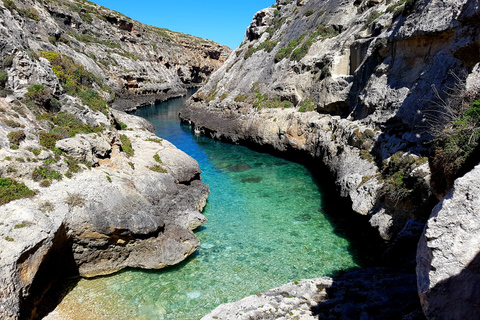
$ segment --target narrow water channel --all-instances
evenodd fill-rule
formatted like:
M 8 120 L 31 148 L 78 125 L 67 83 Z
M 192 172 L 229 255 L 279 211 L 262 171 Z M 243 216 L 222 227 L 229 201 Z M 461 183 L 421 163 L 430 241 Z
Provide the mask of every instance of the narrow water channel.
M 168 140 L 197 160 L 202 170 L 203 181 L 210 186 L 211 192 L 204 213 L 209 221 L 196 232 L 202 244 L 199 250 L 182 264 L 168 269 L 157 271 L 127 270 L 112 276 L 80 281 L 57 308 L 57 312 L 69 315 L 69 319 L 145 319 L 192 320 L 199 319 L 220 304 L 237 300 L 260 291 L 279 286 L 293 280 L 331 275 L 340 270 L 359 266 L 352 253 L 349 241 L 338 233 L 325 212 L 336 209 L 323 202 L 322 188 L 314 179 L 310 171 L 302 165 L 242 147 L 194 136 L 189 128 L 180 125 L 177 114 L 186 98 L 180 98 L 138 110 L 135 114 L 148 120 L 154 124 L 158 136 Z

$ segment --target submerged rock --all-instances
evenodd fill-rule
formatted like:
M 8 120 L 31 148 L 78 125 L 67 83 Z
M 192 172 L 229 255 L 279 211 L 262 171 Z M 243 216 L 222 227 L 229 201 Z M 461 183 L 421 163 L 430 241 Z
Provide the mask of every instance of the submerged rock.
M 248 178 L 243 178 L 241 181 L 244 183 L 258 183 L 262 181 L 264 179 L 261 177 L 246 177 Z
M 227 169 L 228 170 L 232 172 L 240 172 L 247 171 L 251 169 L 251 166 L 246 163 L 241 163 L 239 164 L 233 165 L 226 167 Z

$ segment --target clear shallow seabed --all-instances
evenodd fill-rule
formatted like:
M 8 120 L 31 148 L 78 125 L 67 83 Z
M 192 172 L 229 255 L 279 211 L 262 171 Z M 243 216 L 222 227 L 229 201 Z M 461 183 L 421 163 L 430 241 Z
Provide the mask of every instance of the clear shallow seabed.
M 202 171 L 203 181 L 210 186 L 210 194 L 204 214 L 210 221 L 195 232 L 202 244 L 196 253 L 178 266 L 158 271 L 127 270 L 110 276 L 80 281 L 57 308 L 60 313 L 69 314 L 72 319 L 143 319 L 193 320 L 199 319 L 220 304 L 235 301 L 252 294 L 287 283 L 293 280 L 331 275 L 337 271 L 359 266 L 349 249 L 350 243 L 336 232 L 335 228 L 323 212 L 334 209 L 322 204 L 322 186 L 316 183 L 310 172 L 302 165 L 240 146 L 231 145 L 192 135 L 190 129 L 180 125 L 177 113 L 186 98 L 179 98 L 155 106 L 139 109 L 135 114 L 145 118 L 154 124 L 158 136 L 168 140 L 198 161 Z

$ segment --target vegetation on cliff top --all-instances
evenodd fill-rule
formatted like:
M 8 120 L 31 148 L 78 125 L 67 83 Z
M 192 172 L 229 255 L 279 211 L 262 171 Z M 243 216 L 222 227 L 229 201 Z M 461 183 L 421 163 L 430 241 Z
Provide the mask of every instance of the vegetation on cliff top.
M 111 89 L 105 85 L 102 79 L 87 71 L 83 65 L 74 62 L 72 58 L 58 53 L 54 51 L 39 51 L 40 55 L 50 61 L 53 71 L 60 81 L 66 93 L 80 98 L 84 104 L 88 105 L 93 111 L 100 111 L 105 113 L 108 107 L 107 103 L 105 100 L 94 87 L 96 86 L 107 92 L 111 92 Z

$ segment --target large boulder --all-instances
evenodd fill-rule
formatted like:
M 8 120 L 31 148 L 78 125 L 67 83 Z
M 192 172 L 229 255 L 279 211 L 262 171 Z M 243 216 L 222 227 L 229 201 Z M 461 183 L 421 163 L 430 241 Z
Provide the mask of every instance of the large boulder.
M 426 225 L 424 233 L 418 245 L 417 260 L 417 268 L 418 290 L 425 315 L 430 319 L 480 319 L 480 293 L 478 289 L 480 282 L 480 165 L 455 182 L 453 190 L 434 209 Z

